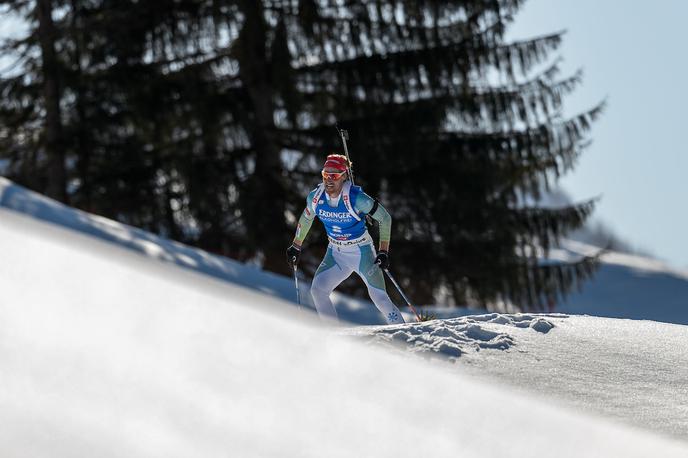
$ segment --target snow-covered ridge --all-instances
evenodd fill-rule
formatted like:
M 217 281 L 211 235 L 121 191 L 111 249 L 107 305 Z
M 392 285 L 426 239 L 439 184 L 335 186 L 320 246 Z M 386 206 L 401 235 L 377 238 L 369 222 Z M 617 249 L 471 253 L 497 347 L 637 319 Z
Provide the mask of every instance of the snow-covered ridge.
M 68 207 L 15 184 L 0 176 L 0 208 L 6 208 L 119 245 L 145 256 L 208 275 L 218 279 L 270 294 L 294 303 L 296 299 L 293 280 L 280 276 L 165 239 L 133 227 Z M 603 256 L 601 269 L 593 280 L 586 283 L 582 291 L 571 295 L 564 304 L 557 304 L 553 311 L 571 314 L 586 314 L 610 317 L 656 320 L 671 323 L 688 324 L 688 273 L 671 268 L 654 259 L 611 252 Z M 370 302 L 346 297 L 335 293 L 333 299 L 342 320 L 358 324 L 383 324 L 383 319 Z M 552 259 L 573 260 L 584 254 L 592 254 L 599 249 L 578 242 L 566 241 L 561 249 L 552 250 Z M 308 278 L 300 278 L 302 306 L 312 312 L 313 308 L 310 298 Z M 462 309 L 452 308 L 435 311 L 439 317 L 453 317 L 475 312 Z M 408 322 L 414 315 L 405 313 Z
M 0 176 L 0 208 L 6 208 L 61 227 L 88 235 L 117 245 L 149 258 L 172 264 L 228 282 L 252 289 L 295 303 L 296 297 L 294 283 L 292 279 L 261 270 L 253 266 L 248 265 L 167 239 L 131 226 L 73 208 L 22 187 Z M 351 298 L 335 293 L 332 299 L 342 319 L 352 323 L 371 324 L 381 324 L 385 322 L 370 302 Z M 310 284 L 307 279 L 301 279 L 300 284 L 302 304 L 300 308 L 313 312 L 314 308 L 309 292 Z
M 604 264 L 628 267 L 640 272 L 670 274 L 683 279 L 688 280 L 688 271 L 684 269 L 678 269 L 673 267 L 662 261 L 644 256 L 611 251 L 602 254 L 601 259 Z M 594 255 L 601 249 L 599 248 L 582 242 L 571 240 L 564 240 L 560 249 L 552 250 L 550 258 L 559 260 L 570 261 L 577 259 L 582 255 Z
M 685 404 L 688 394 L 688 327 L 649 321 L 624 320 L 556 314 L 485 314 L 411 324 L 388 326 L 370 326 L 344 329 L 342 334 L 391 351 L 437 361 L 441 364 L 451 366 L 459 373 L 484 379 L 487 374 L 501 382 L 578 406 L 587 411 L 596 411 L 617 419 L 688 439 L 688 409 Z
M 391 327 L 361 327 L 355 332 L 324 330 L 315 321 L 271 293 L 277 289 L 264 275 L 250 289 L 206 274 L 142 248 L 140 237 L 159 246 L 156 238 L 110 222 L 119 236 L 111 239 L 91 232 L 93 219 L 73 221 L 74 210 L 25 195 L 18 186 L 8 200 L 6 181 L 0 189 L 0 365 L 3 369 L 0 409 L 0 455 L 6 456 L 118 456 L 137 457 L 240 456 L 244 457 L 455 456 L 495 457 L 688 456 L 687 443 L 648 432 L 647 428 L 684 439 L 688 436 L 688 416 L 681 401 L 688 396 L 688 327 L 649 322 L 555 315 L 491 314 Z M 518 387 L 518 391 L 485 378 L 487 373 Z M 394 341 L 402 352 L 383 347 Z M 130 237 L 139 239 L 135 245 L 120 242 Z M 7 205 L 17 205 L 25 211 L 8 210 Z M 597 417 L 599 411 L 619 421 Z M 88 230 L 73 228 L 81 221 Z
M 3 456 L 221 457 L 391 457 L 410 456 L 503 458 L 619 456 L 638 458 L 649 456 L 684 457 L 688 451 L 685 443 L 564 407 L 540 395 L 527 394 L 453 371 L 458 366 L 430 364 L 417 357 L 370 346 L 319 328 L 315 322 L 294 319 L 304 316 L 277 298 L 149 258 L 114 244 L 0 208 L 0 243 L 4 261 L 0 265 L 0 366 L 3 370 L 0 398 L 0 450 Z M 533 342 L 553 348 L 575 336 L 603 346 L 614 332 L 600 333 L 592 318 L 569 327 L 566 319 L 542 317 L 557 324 L 547 334 L 532 329 L 537 317 L 492 315 L 470 318 L 483 331 L 465 334 L 475 344 L 490 342 L 494 326 L 514 340 L 507 349 L 482 348 L 475 362 L 492 357 L 547 357 Z M 669 348 L 663 350 L 648 336 L 669 335 L 674 343 L 688 340 L 664 326 L 643 336 L 644 348 L 654 355 L 669 355 L 652 377 L 671 375 L 661 367 L 671 361 L 688 368 Z M 633 321 L 622 340 L 607 348 L 617 353 L 641 329 Z M 556 358 L 547 363 L 554 370 L 565 370 L 567 360 Z M 680 418 L 681 410 L 674 407 L 653 412 L 655 418 L 667 412 Z M 586 364 L 595 368 L 595 358 L 587 358 Z M 407 324 L 409 336 L 417 325 Z M 533 367 L 519 360 L 521 369 Z M 677 354 L 688 354 L 674 344 Z M 622 367 L 634 369 L 625 359 Z M 624 381 L 638 380 L 626 374 Z
M 565 313 L 659 321 L 669 323 L 688 324 L 688 271 L 673 268 L 658 260 L 635 255 L 612 252 L 602 254 L 600 268 L 592 280 L 584 284 L 582 291 L 571 294 L 563 304 L 557 304 L 555 311 Z M 565 261 L 596 253 L 599 249 L 579 242 L 565 241 L 561 249 L 553 250 L 552 256 Z
M 516 314 L 507 315 L 493 313 L 410 324 L 389 326 L 372 326 L 347 329 L 342 333 L 365 338 L 376 343 L 390 343 L 397 348 L 401 348 L 422 356 L 444 356 L 451 360 L 486 349 L 508 350 L 515 344 L 515 339 L 509 333 L 502 330 L 489 329 L 484 324 L 496 324 L 521 328 L 531 328 L 534 332 L 547 333 L 556 325 L 548 318 L 564 319 L 567 315 L 557 314 L 546 315 Z
M 72 208 L 17 185 L 0 176 L 0 206 L 31 216 L 37 219 L 92 236 L 134 251 L 153 259 L 170 263 L 227 281 L 250 287 L 260 284 L 267 288 L 265 292 L 285 298 L 291 293 L 288 282 L 283 285 L 275 281 L 274 275 L 254 269 L 249 269 L 242 264 L 231 259 L 214 255 L 150 233 L 128 225 Z

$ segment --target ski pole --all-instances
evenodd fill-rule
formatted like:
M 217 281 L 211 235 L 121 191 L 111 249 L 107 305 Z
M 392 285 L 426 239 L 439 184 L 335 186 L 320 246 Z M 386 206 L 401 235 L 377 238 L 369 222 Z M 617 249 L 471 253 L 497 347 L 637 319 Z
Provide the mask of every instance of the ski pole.
M 389 270 L 385 267 L 384 271 L 392 282 L 400 294 L 407 304 L 411 309 L 415 315 L 418 322 L 422 321 L 420 316 L 416 310 L 407 297 L 401 289 L 399 285 L 394 278 Z
M 297 303 L 300 309 L 301 304 L 300 299 L 300 293 L 298 283 L 297 268 L 296 259 L 295 255 L 292 259 L 293 269 L 294 273 L 294 277 L 296 293 Z
M 347 165 L 347 169 L 351 183 L 351 185 L 354 185 L 354 179 L 352 171 L 352 167 L 350 166 L 351 162 L 349 155 L 347 143 L 348 137 L 349 139 L 348 131 L 344 129 L 340 129 L 336 124 L 336 128 L 341 138 L 343 145 L 348 164 Z

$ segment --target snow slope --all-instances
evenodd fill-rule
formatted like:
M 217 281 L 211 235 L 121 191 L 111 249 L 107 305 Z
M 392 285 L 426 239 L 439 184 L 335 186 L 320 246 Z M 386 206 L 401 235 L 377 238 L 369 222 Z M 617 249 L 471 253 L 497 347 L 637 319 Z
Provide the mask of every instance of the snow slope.
M 425 357 L 443 356 L 456 363 L 457 373 L 505 381 L 526 391 L 539 393 L 577 407 L 584 411 L 596 411 L 612 418 L 688 440 L 688 327 L 651 321 L 623 320 L 559 314 L 521 314 L 511 315 L 487 314 L 424 323 L 411 327 L 398 326 L 364 327 L 349 329 L 344 333 L 363 338 L 367 341 L 384 344 Z M 504 351 L 483 351 L 497 348 Z
M 545 456 L 570 457 L 688 457 L 688 444 L 564 408 L 537 396 L 527 395 L 455 372 L 445 364 L 435 364 L 378 346 L 367 346 L 321 328 L 276 297 L 161 262 L 131 250 L 0 208 L 0 368 L 0 455 L 9 456 L 187 457 L 191 456 L 292 457 L 410 456 L 520 457 Z M 544 334 L 545 324 L 522 330 L 544 338 L 555 334 L 557 327 Z M 467 338 L 477 345 L 489 336 L 478 333 Z M 514 344 L 520 345 L 521 337 L 510 329 Z M 505 350 L 484 348 L 479 353 L 501 352 Z M 404 326 L 412 334 L 414 325 Z
M 118 245 L 151 258 L 192 270 L 218 279 L 254 289 L 289 301 L 295 306 L 296 296 L 293 280 L 248 266 L 225 257 L 218 256 L 163 238 L 142 230 L 66 206 L 15 184 L 4 177 L 0 177 L 0 208 L 11 209 L 38 219 Z M 339 311 L 341 319 L 354 323 L 384 324 L 383 318 L 370 302 L 353 299 L 336 293 L 333 297 L 333 302 Z M 314 308 L 309 292 L 310 283 L 300 280 L 302 307 L 314 312 Z
M 594 279 L 586 283 L 582 291 L 571 295 L 564 304 L 557 305 L 556 310 L 564 313 L 587 314 L 598 316 L 659 321 L 669 323 L 688 324 L 688 271 L 673 268 L 657 260 L 640 256 L 611 252 L 602 255 L 602 264 Z M 565 245 L 563 258 L 576 257 L 583 254 L 596 252 L 597 248 L 569 240 Z
M 296 298 L 292 279 L 272 274 L 162 238 L 141 230 L 65 206 L 21 187 L 0 176 L 0 206 L 76 231 L 91 235 L 148 256 L 223 280 L 267 293 L 294 303 Z M 611 252 L 603 256 L 603 262 L 596 277 L 585 284 L 581 292 L 572 294 L 564 304 L 557 304 L 554 310 L 564 313 L 651 320 L 688 325 L 688 272 L 673 269 L 653 259 Z M 384 324 L 383 319 L 370 302 L 350 298 L 334 293 L 333 300 L 342 319 L 357 324 Z M 594 253 L 598 248 L 575 242 L 567 242 L 563 248 L 551 254 L 554 259 L 573 260 L 587 253 Z M 462 308 L 439 309 L 434 310 L 438 317 L 452 317 L 476 312 Z M 302 302 L 308 310 L 313 311 L 307 278 L 300 281 Z M 414 319 L 410 313 L 406 313 L 407 321 Z

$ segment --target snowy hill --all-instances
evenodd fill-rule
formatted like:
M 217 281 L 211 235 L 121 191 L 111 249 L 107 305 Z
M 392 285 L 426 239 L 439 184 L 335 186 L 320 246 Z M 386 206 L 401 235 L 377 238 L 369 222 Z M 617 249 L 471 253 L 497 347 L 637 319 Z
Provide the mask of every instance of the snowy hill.
M 325 330 L 311 314 L 291 306 L 292 282 L 110 221 L 61 206 L 0 179 L 0 367 L 0 456 L 194 456 L 289 457 L 357 456 L 578 457 L 601 456 L 688 456 L 686 394 L 688 337 L 686 327 L 659 323 L 561 315 L 483 315 L 392 327 L 371 326 Z M 365 303 L 339 298 L 341 307 L 364 323 L 370 314 Z
M 688 439 L 688 327 L 648 321 L 623 320 L 559 314 L 487 314 L 424 323 L 413 326 L 380 326 L 349 329 L 347 333 L 377 344 L 382 344 L 424 357 L 444 356 L 459 364 L 456 371 L 483 379 L 488 374 L 492 380 L 506 381 L 527 392 L 536 392 L 554 399 L 563 400 L 586 411 L 595 411 L 616 419 Z
M 610 252 L 602 256 L 602 264 L 593 281 L 586 284 L 582 292 L 572 294 L 565 304 L 560 304 L 556 307 L 557 311 L 576 314 L 587 314 L 607 317 L 654 320 L 669 323 L 688 324 L 688 271 L 675 269 L 659 261 L 650 258 L 622 253 Z M 580 243 L 570 241 L 565 244 L 567 253 L 574 256 L 594 252 L 596 248 Z
M 293 303 L 296 299 L 293 280 L 266 272 L 168 240 L 138 229 L 68 207 L 25 189 L 0 176 L 0 206 L 76 231 L 108 241 L 150 257 L 202 273 L 226 281 L 277 296 Z M 556 304 L 552 311 L 571 314 L 587 314 L 606 317 L 644 319 L 688 325 L 688 272 L 673 269 L 653 259 L 612 252 L 604 255 L 600 271 L 592 281 L 586 283 L 582 291 L 571 295 L 565 304 Z M 382 317 L 370 302 L 351 298 L 334 293 L 333 301 L 342 319 L 357 324 L 384 324 Z M 555 251 L 551 256 L 561 259 L 574 259 L 583 254 L 595 253 L 597 248 L 569 240 L 563 249 Z M 453 317 L 475 312 L 471 310 L 453 308 L 441 309 L 436 310 L 438 317 Z M 314 310 L 308 293 L 309 279 L 301 279 L 301 299 L 310 311 Z M 409 312 L 406 321 L 414 319 Z
M 147 257 L 166 262 L 225 281 L 260 291 L 295 303 L 296 298 L 293 280 L 248 266 L 227 258 L 210 254 L 204 251 L 162 238 L 142 230 L 101 217 L 68 207 L 15 184 L 0 176 L 0 208 L 6 208 L 67 229 L 89 235 L 131 250 Z M 382 324 L 384 321 L 375 307 L 368 301 L 362 301 L 335 294 L 333 300 L 341 318 L 353 323 Z M 303 306 L 314 313 L 314 307 L 308 294 L 309 282 L 302 282 L 303 290 L 301 294 Z

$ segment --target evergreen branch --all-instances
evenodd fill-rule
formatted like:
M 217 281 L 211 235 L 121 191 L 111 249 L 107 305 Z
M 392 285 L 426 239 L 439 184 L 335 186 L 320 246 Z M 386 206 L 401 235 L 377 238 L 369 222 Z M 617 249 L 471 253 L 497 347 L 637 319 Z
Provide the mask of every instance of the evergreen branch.
M 539 246 L 543 249 L 546 256 L 552 246 L 559 243 L 562 237 L 571 231 L 580 228 L 592 213 L 598 199 L 593 199 L 588 201 L 565 207 L 559 208 L 525 207 L 513 209 L 509 217 L 509 227 L 516 231 L 534 235 Z
M 397 49 L 391 48 L 370 53 L 360 52 L 354 57 L 340 57 L 336 59 L 325 59 L 325 52 L 320 52 L 320 61 L 314 64 L 306 62 L 295 64 L 296 70 L 303 74 L 317 74 L 326 70 L 334 70 L 338 73 L 355 69 L 361 66 L 373 65 L 387 62 L 398 65 L 405 62 L 425 63 L 443 61 L 447 58 L 454 61 L 460 56 L 466 54 L 467 50 L 484 50 L 496 46 L 496 41 L 500 36 L 504 26 L 503 22 L 497 22 L 482 30 L 470 35 L 463 34 L 445 43 L 431 41 L 404 43 L 404 46 Z M 332 39 L 323 41 L 323 47 L 337 44 L 342 42 L 342 36 L 333 34 Z M 372 42 L 378 37 L 370 36 L 367 41 Z M 519 45 L 524 46 L 525 42 Z
M 530 270 L 527 279 L 529 283 L 526 295 L 512 294 L 514 301 L 518 300 L 519 305 L 525 303 L 528 308 L 533 309 L 546 310 L 561 300 L 572 291 L 580 289 L 583 283 L 591 278 L 599 268 L 602 249 L 597 255 L 584 257 L 577 262 L 569 263 L 556 263 L 540 264 Z M 522 298 L 517 299 L 518 295 Z

